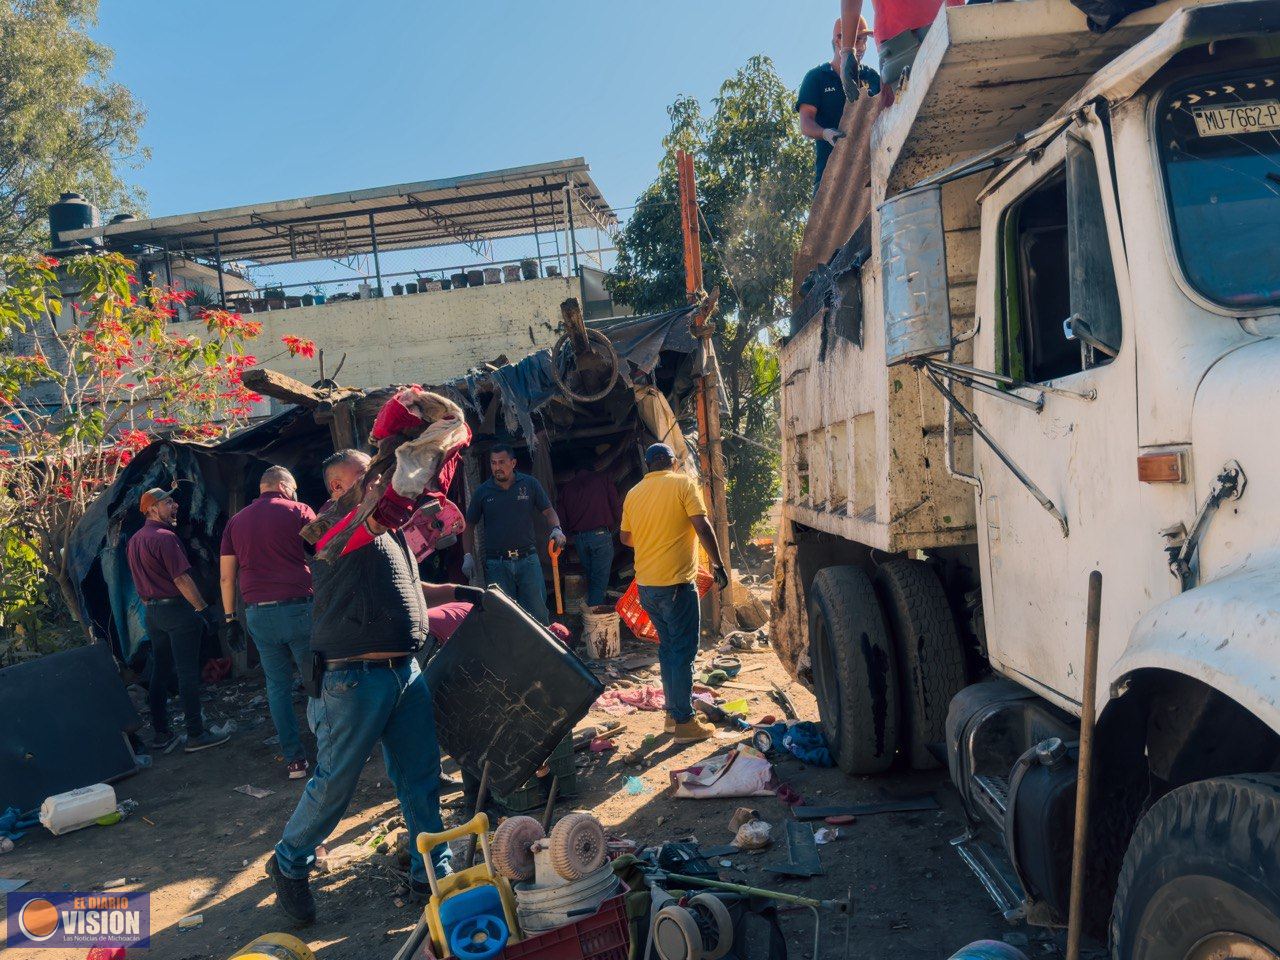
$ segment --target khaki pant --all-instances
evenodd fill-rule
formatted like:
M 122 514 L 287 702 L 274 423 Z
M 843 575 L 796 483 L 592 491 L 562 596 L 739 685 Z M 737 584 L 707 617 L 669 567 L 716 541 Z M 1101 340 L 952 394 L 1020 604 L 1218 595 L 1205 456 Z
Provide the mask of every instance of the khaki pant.
M 928 31 L 927 27 L 905 31 L 878 45 L 881 78 L 883 85 L 894 86 L 904 73 L 912 64 Z

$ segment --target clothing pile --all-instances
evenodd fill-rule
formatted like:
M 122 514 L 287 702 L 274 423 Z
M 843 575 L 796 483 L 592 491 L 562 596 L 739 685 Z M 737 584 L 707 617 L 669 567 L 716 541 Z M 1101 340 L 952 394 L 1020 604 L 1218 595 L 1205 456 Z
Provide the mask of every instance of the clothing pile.
M 636 688 L 612 688 L 605 691 L 593 704 L 593 708 L 608 714 L 618 716 L 634 713 L 638 710 L 649 711 L 662 711 L 666 709 L 666 702 L 661 686 L 644 686 Z

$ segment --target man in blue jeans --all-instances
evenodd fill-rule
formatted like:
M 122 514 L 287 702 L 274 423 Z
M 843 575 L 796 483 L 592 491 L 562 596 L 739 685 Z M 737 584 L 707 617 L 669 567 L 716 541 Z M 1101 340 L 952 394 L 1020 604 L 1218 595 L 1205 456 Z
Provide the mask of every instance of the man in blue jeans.
M 514 450 L 507 444 L 494 444 L 489 455 L 491 477 L 479 486 L 471 497 L 466 513 L 467 529 L 463 535 L 467 552 L 463 566 L 464 574 L 471 576 L 475 566 L 473 528 L 478 521 L 484 523 L 484 583 L 497 585 L 539 622 L 547 624 L 550 619 L 546 603 L 546 584 L 536 543 L 535 517 L 540 512 L 551 528 L 550 537 L 562 548 L 566 541 L 558 516 L 545 490 L 535 477 L 517 471 Z
M 592 607 L 603 605 L 612 570 L 614 551 L 614 532 L 618 529 L 621 518 L 621 505 L 616 485 L 605 473 L 593 469 L 594 464 L 586 457 L 578 462 L 574 477 L 560 487 L 558 505 L 565 532 L 572 537 L 577 554 L 586 574 L 587 586 L 587 604 Z
M 356 790 L 362 768 L 380 739 L 386 768 L 397 794 L 410 837 L 442 830 L 439 801 L 440 760 L 431 694 L 414 655 L 428 637 L 428 609 L 416 563 L 402 535 L 380 524 L 377 511 L 366 522 L 373 541 L 331 562 L 313 560 L 312 670 L 307 715 L 317 739 L 316 766 L 267 866 L 275 884 L 278 906 L 294 920 L 305 924 L 315 920 L 315 904 L 306 878 L 318 845 L 337 828 Z M 412 843 L 410 847 L 410 896 L 420 901 L 430 895 L 424 860 Z M 430 852 L 438 876 L 449 872 L 449 849 L 443 843 Z M 344 462 L 340 468 L 362 473 L 361 464 Z
M 230 518 L 224 530 L 220 551 L 221 591 L 229 645 L 238 648 L 241 643 L 235 603 L 237 580 L 245 606 L 246 625 L 259 654 L 263 668 L 269 711 L 278 736 L 289 779 L 305 779 L 309 769 L 301 741 L 293 705 L 293 678 L 309 668 L 312 584 L 308 556 L 299 531 L 316 517 L 311 508 L 297 500 L 297 483 L 286 467 L 270 466 L 263 474 L 259 482 L 260 497 Z
M 660 669 L 667 713 L 665 729 L 678 743 L 705 740 L 714 735 L 715 728 L 696 717 L 692 704 L 692 664 L 697 652 L 700 634 L 699 603 L 696 581 L 698 566 L 696 547 L 700 541 L 711 562 L 713 576 L 722 590 L 729 582 L 713 528 L 707 520 L 705 502 L 695 479 L 675 467 L 673 448 L 659 442 L 646 449 L 647 474 L 625 497 L 621 525 L 621 542 L 634 548 L 636 577 L 641 605 L 658 632 Z

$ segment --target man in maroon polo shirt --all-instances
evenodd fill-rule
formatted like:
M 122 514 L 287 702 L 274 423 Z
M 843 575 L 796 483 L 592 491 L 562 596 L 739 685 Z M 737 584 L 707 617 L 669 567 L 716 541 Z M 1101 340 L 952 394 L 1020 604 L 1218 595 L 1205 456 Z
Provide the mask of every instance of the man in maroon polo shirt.
M 221 589 L 227 629 L 234 642 L 239 632 L 235 602 L 236 578 L 245 606 L 246 626 L 259 652 L 264 674 L 269 711 L 277 732 L 290 779 L 304 779 L 309 771 L 292 702 L 294 668 L 304 674 L 310 657 L 312 581 L 308 557 L 299 531 L 316 517 L 310 507 L 296 500 L 297 483 L 286 468 L 273 465 L 262 474 L 259 497 L 227 521 L 221 544 Z
M 152 661 L 149 700 L 154 736 L 152 750 L 159 752 L 171 746 L 177 740 L 168 723 L 167 700 L 169 681 L 176 668 L 187 733 L 185 752 L 194 752 L 227 741 L 229 733 L 215 734 L 204 729 L 200 703 L 200 648 L 205 630 L 217 630 L 217 613 L 204 601 L 190 574 L 191 566 L 182 544 L 174 530 L 179 510 L 173 491 L 154 487 L 143 494 L 139 506 L 146 519 L 143 527 L 130 538 L 125 552 L 137 593 L 144 604 L 144 617 L 151 648 Z
M 594 607 L 604 604 L 606 591 L 610 579 L 614 554 L 614 531 L 619 528 L 622 509 L 616 485 L 607 475 L 594 469 L 594 462 L 585 455 L 577 462 L 575 476 L 560 487 L 558 513 L 565 533 L 571 537 L 587 578 L 587 604 Z

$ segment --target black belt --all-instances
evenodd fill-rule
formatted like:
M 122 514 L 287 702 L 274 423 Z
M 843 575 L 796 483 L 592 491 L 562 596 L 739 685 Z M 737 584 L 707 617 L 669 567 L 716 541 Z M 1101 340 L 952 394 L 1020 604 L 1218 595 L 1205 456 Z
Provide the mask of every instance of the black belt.
M 289 605 L 304 603 L 312 601 L 312 597 L 308 596 L 282 600 L 270 601 L 246 604 L 246 608 L 256 608 Z
M 500 560 L 511 560 L 520 559 L 533 554 L 536 549 L 532 547 L 503 551 L 499 553 L 487 554 L 485 559 Z
M 409 663 L 413 658 L 407 655 L 388 658 L 374 659 L 350 658 L 326 661 L 324 666 L 325 672 L 336 669 L 351 670 L 396 669 Z
M 143 599 L 144 606 L 156 606 L 179 603 L 187 603 L 186 599 L 182 597 L 171 597 L 167 598 Z

